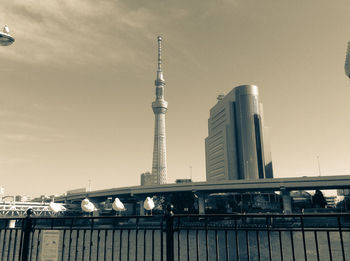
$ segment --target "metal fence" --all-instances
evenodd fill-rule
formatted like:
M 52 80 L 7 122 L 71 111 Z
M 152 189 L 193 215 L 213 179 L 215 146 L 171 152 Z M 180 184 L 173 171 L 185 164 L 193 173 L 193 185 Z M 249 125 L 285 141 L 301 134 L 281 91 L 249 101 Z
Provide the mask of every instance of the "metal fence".
M 8 261 L 23 260 L 27 261 L 72 260 L 117 260 L 158 261 L 221 260 L 282 260 L 350 260 L 350 214 L 309 214 L 299 215 L 259 214 L 215 215 L 173 215 L 169 214 L 162 216 L 127 216 L 105 217 L 44 217 L 0 218 L 0 259 Z M 52 240 L 51 244 L 47 239 Z M 56 239 L 51 234 L 56 235 Z

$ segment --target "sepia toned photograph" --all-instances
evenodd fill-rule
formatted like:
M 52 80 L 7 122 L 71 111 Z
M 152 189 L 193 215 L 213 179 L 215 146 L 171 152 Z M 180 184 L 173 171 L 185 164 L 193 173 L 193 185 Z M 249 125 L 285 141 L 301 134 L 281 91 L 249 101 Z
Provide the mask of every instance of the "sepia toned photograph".
M 331 1 L 327 0 L 176 0 L 0 0 L 0 260 L 15 261 L 285 261 L 350 261 L 350 29 L 350 2 L 346 0 Z

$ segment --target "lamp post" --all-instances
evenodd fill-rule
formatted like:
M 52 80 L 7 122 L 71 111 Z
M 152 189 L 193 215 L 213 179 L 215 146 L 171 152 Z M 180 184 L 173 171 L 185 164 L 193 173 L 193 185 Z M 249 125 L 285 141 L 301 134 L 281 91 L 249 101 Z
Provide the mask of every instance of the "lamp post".
M 9 29 L 7 25 L 5 25 L 2 32 L 0 32 L 0 45 L 3 46 L 7 46 L 12 44 L 15 40 L 9 33 Z

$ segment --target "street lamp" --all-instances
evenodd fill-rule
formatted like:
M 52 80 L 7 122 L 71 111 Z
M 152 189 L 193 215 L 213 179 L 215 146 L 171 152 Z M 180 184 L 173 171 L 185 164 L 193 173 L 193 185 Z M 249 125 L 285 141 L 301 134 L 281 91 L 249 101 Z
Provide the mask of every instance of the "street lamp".
M 7 25 L 5 25 L 3 29 L 3 32 L 0 32 L 0 45 L 3 46 L 7 46 L 12 44 L 15 40 L 9 33 L 9 29 Z

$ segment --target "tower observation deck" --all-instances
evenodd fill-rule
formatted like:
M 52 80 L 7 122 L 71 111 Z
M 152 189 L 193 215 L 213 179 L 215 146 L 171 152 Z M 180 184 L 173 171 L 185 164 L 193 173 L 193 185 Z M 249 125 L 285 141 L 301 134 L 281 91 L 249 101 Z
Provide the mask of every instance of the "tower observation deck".
M 165 81 L 163 77 L 162 67 L 161 48 L 162 37 L 158 36 L 158 61 L 157 76 L 155 81 L 156 93 L 156 100 L 152 103 L 152 107 L 155 117 L 154 142 L 153 156 L 152 169 L 152 173 L 156 178 L 156 184 L 165 184 L 166 182 L 167 173 L 166 150 L 166 142 L 165 119 L 165 114 L 167 111 L 168 102 L 164 100 L 164 91 Z

